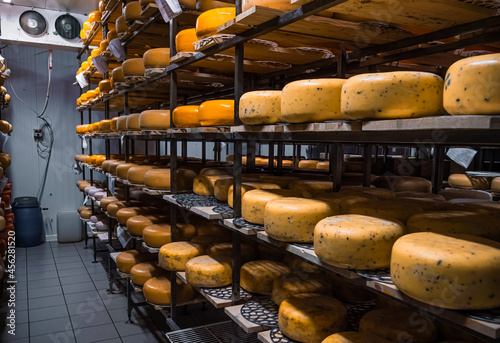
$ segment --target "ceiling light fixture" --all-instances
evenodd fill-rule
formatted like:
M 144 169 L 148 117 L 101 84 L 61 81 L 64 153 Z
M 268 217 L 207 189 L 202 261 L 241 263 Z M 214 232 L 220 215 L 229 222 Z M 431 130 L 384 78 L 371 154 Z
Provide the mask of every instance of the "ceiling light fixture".
M 3 0 L 4 3 L 11 3 L 11 0 Z

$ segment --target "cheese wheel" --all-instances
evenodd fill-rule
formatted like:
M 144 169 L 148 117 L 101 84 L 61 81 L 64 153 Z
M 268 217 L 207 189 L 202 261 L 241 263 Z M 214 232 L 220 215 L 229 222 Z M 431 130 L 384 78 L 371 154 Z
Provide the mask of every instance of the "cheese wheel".
M 299 160 L 298 167 L 301 168 L 307 168 L 316 169 L 316 167 L 319 162 L 320 161 L 314 160 L 301 160 L 300 162 Z
M 219 175 L 228 175 L 228 173 L 227 169 L 223 168 L 202 168 L 199 174 L 200 175 L 214 176 Z
M 108 92 L 112 89 L 111 84 L 109 79 L 105 79 L 99 82 L 99 88 L 101 92 Z
M 310 274 L 301 272 L 297 273 L 292 273 L 281 274 L 280 276 L 274 279 L 272 290 L 272 297 L 275 304 L 279 306 L 284 300 L 301 293 L 312 293 L 330 295 L 331 291 L 330 285 L 326 280 L 326 279 L 318 274 Z
M 143 242 L 150 247 L 157 248 L 161 248 L 162 246 L 171 242 L 171 229 L 170 225 L 166 223 L 160 224 L 152 224 L 145 227 L 142 232 Z
M 148 110 L 142 112 L 139 117 L 139 122 L 140 130 L 167 130 L 170 126 L 170 110 Z
M 116 260 L 116 265 L 119 270 L 124 273 L 129 273 L 134 265 L 144 262 L 148 261 L 152 261 L 156 259 L 155 255 L 147 253 L 141 253 L 136 250 L 128 250 L 121 253 L 117 255 Z
M 429 211 L 443 211 L 456 210 L 455 205 L 446 201 L 438 200 L 430 198 L 398 198 L 398 202 L 402 204 L 406 204 L 408 206 L 421 208 L 424 212 Z
M 198 113 L 199 111 L 199 105 L 188 105 L 186 106 L 179 106 L 175 108 L 172 115 L 174 124 L 177 127 L 186 128 L 193 127 L 197 127 L 201 126 Z
M 228 286 L 232 281 L 232 274 L 231 259 L 221 256 L 214 256 L 202 255 L 190 259 L 186 264 L 186 279 L 188 283 L 196 287 L 212 288 Z
M 212 100 L 203 102 L 199 107 L 198 114 L 199 121 L 201 126 L 230 126 L 234 125 L 234 100 Z M 201 14 L 198 19 L 205 14 L 207 12 Z
M 398 200 L 386 200 L 384 201 L 376 201 L 358 202 L 350 206 L 348 212 L 350 214 L 358 214 L 381 218 L 393 221 L 394 220 L 400 221 L 404 224 L 413 215 L 424 211 L 419 207 L 408 207 L 408 205 Z
M 145 183 L 145 174 L 149 171 L 154 169 L 158 169 L 158 167 L 157 166 L 145 165 L 140 165 L 136 166 L 133 166 L 127 170 L 127 179 L 130 183 L 135 184 L 141 184 L 141 185 Z
M 173 243 L 168 243 L 162 246 L 160 249 L 158 260 L 161 267 L 167 270 L 176 271 L 184 271 L 186 267 L 186 263 L 190 260 L 205 253 L 205 249 L 201 244 L 186 242 L 171 242 Z
M 491 182 L 491 189 L 492 191 L 500 193 L 500 177 L 495 177 Z
M 217 28 L 221 25 L 235 18 L 236 12 L 234 7 L 225 7 L 221 8 L 215 8 L 204 12 L 198 16 L 196 23 L 196 34 L 199 40 L 200 39 L 206 38 L 217 34 Z
M 117 121 L 117 127 L 118 131 L 124 132 L 122 131 L 127 131 L 127 120 L 128 116 L 120 116 Z
M 339 206 L 339 213 L 344 214 L 348 213 L 350 206 L 358 202 L 369 201 L 378 199 L 374 196 L 369 194 L 364 193 L 354 194 L 350 194 L 338 192 L 329 192 L 327 193 L 321 193 L 316 196 L 315 195 L 315 199 L 321 200 L 325 200 L 333 202 Z
M 122 67 L 117 67 L 112 70 L 112 78 L 115 83 L 118 82 L 126 82 L 124 73 Z
M 143 58 L 131 58 L 133 59 L 128 59 L 123 62 L 122 67 L 124 77 L 144 76 L 145 72 L 145 70 Z
M 164 222 L 168 220 L 168 216 L 163 215 L 137 215 L 139 216 L 134 216 L 127 219 L 126 224 L 127 229 L 131 235 L 136 236 L 142 236 L 144 229 L 149 226 L 157 223 Z
M 119 165 L 124 164 L 125 162 L 121 160 L 112 160 L 114 161 L 110 161 L 108 165 L 108 171 L 111 175 L 116 176 L 117 169 Z
M 364 193 L 370 195 L 376 196 L 379 200 L 390 200 L 395 199 L 395 195 L 394 192 L 388 189 L 382 188 L 365 187 L 353 186 L 343 186 L 340 191 L 342 193 L 357 193 L 355 194 Z
M 500 219 L 492 215 L 482 214 L 476 212 L 446 211 L 433 211 L 414 215 L 407 220 L 407 228 L 409 233 L 418 232 L 432 232 L 442 234 L 464 234 L 478 236 L 497 241 L 500 241 Z
M 141 129 L 139 122 L 140 118 L 140 113 L 135 113 L 127 116 L 127 121 L 126 125 L 127 131 L 140 131 Z
M 116 171 L 115 173 L 117 177 L 123 179 L 127 179 L 128 175 L 128 170 L 133 167 L 138 166 L 137 164 L 133 163 L 126 163 L 122 162 L 116 166 Z
M 276 184 L 267 183 L 253 182 L 244 182 L 241 186 L 241 197 L 243 197 L 246 192 L 255 189 L 280 189 L 280 186 Z M 232 184 L 229 188 L 228 195 L 228 206 L 233 207 L 234 196 L 233 193 L 233 187 Z
M 196 33 L 196 28 L 191 28 L 193 29 L 187 29 L 179 31 L 176 37 L 176 49 L 178 53 L 183 52 L 194 52 L 196 51 L 194 45 L 199 39 Z
M 302 273 L 300 272 L 309 273 L 322 273 L 321 269 L 318 267 L 301 259 L 296 258 L 289 256 L 291 255 L 287 255 L 283 258 L 283 262 L 287 264 L 287 265 L 291 267 L 293 272 Z
M 417 198 L 430 199 L 440 201 L 444 201 L 446 200 L 442 195 L 424 192 L 406 191 L 402 191 L 404 192 L 397 192 L 395 193 L 395 197 L 399 199 L 410 198 Z
M 284 121 L 281 115 L 281 91 L 254 91 L 243 94 L 239 103 L 239 118 L 244 124 L 249 125 L 272 124 Z
M 295 81 L 288 84 L 282 90 L 281 106 L 282 116 L 285 121 L 291 123 L 316 122 L 342 119 L 340 107 L 342 86 L 347 81 L 343 79 L 315 79 Z
M 494 115 L 498 114 L 498 107 L 500 104 L 500 53 L 470 57 L 460 60 L 451 65 L 446 74 L 444 92 L 444 107 L 449 114 L 454 115 Z
M 430 193 L 432 190 L 432 184 L 427 180 L 423 178 L 407 176 L 398 176 L 394 175 L 392 176 L 381 176 L 377 177 L 373 183 L 377 187 L 391 189 L 392 191 L 397 192 L 409 191 L 424 192 Z
M 154 49 L 150 49 L 145 52 L 143 56 L 144 69 L 161 68 L 167 68 L 170 64 L 170 48 L 156 48 Z
M 119 117 L 115 117 L 111 119 L 111 123 L 110 127 L 112 132 L 118 132 L 118 121 Z
M 323 261 L 329 264 L 342 268 L 370 270 L 385 268 L 390 266 L 391 249 L 395 241 L 406 233 L 404 225 L 399 222 L 395 222 L 377 218 L 359 215 L 341 215 L 322 219 L 316 226 L 314 230 L 314 247 L 316 255 Z
M 369 333 L 353 332 L 340 332 L 327 337 L 320 343 L 388 343 L 390 342 L 379 337 Z
M 248 292 L 266 295 L 272 294 L 274 280 L 284 274 L 289 273 L 292 271 L 290 267 L 284 263 L 268 260 L 257 260 L 245 263 L 241 268 L 240 273 L 240 283 L 242 288 Z
M 139 263 L 133 266 L 130 271 L 130 278 L 133 284 L 139 286 L 143 286 L 145 282 L 149 279 L 153 277 L 163 276 L 167 274 L 163 269 L 159 267 L 158 262 L 154 261 L 150 261 L 152 262 L 147 262 Z
M 448 177 L 448 184 L 452 187 L 454 187 L 466 189 L 487 190 L 491 189 L 491 178 L 483 177 L 475 177 L 463 174 L 453 174 Z
M 474 199 L 491 201 L 493 196 L 489 193 L 484 191 L 467 189 L 445 189 L 438 192 L 439 195 L 444 197 L 448 201 L 455 199 Z
M 170 190 L 171 185 L 170 181 L 171 171 L 170 169 L 162 168 L 157 169 L 153 169 L 145 173 L 144 183 L 147 188 L 158 190 Z M 194 171 L 188 169 L 178 168 L 176 175 L 176 182 L 177 190 L 191 190 L 193 186 L 193 182 L 197 175 Z
M 227 175 L 199 175 L 193 179 L 193 190 L 195 194 L 208 196 L 214 194 L 214 186 L 216 181 L 220 179 L 227 178 L 232 178 Z
M 157 277 L 153 277 L 146 281 L 143 287 L 143 293 L 146 300 L 151 304 L 163 306 L 170 305 L 171 301 L 171 282 L 167 276 L 161 276 Z M 176 304 L 182 304 L 191 300 L 195 297 L 196 293 L 192 286 L 186 284 L 177 278 L 176 279 Z
M 483 214 L 487 214 L 495 216 L 500 218 L 500 202 L 490 201 L 492 202 L 476 202 L 457 205 L 461 208 L 459 210 L 472 211 Z
M 144 215 L 153 213 L 158 210 L 154 208 L 150 207 L 125 207 L 123 208 L 118 210 L 116 214 L 116 217 L 118 221 L 121 225 L 126 225 L 128 219 L 132 217 Z
M 293 191 L 300 194 L 304 197 L 311 198 L 320 193 L 329 192 L 333 191 L 333 182 L 327 181 L 305 180 L 301 180 L 297 181 L 294 181 L 290 183 L 288 188 Z
M 229 242 L 231 241 L 231 236 L 225 235 L 221 236 L 217 235 L 197 235 L 190 240 L 190 242 L 200 244 L 205 247 L 207 251 L 212 245 L 220 243 Z
M 269 201 L 280 198 L 285 197 L 290 197 L 297 196 L 297 194 L 289 190 L 261 190 L 257 189 L 248 191 L 243 195 L 242 200 L 242 216 L 246 221 L 260 225 L 264 225 L 264 219 L 265 207 Z
M 383 73 L 372 73 L 357 75 L 348 79 L 342 88 L 341 105 L 343 119 L 357 120 L 362 119 L 384 119 L 413 118 L 443 114 L 443 79 L 439 76 L 431 73 L 406 71 Z
M 497 277 L 500 272 L 500 243 L 480 237 L 468 235 L 449 234 L 443 235 L 430 232 L 419 232 L 406 235 L 398 240 L 394 245 L 391 258 L 391 278 L 400 291 L 413 298 L 425 303 L 450 309 L 488 309 L 500 306 L 500 281 Z
M 132 21 L 142 19 L 147 18 L 141 15 L 142 9 L 141 5 L 139 1 L 131 1 L 124 7 L 123 11 L 123 15 L 126 21 Z
M 207 251 L 207 254 L 211 256 L 216 256 L 220 255 L 225 256 L 232 259 L 233 253 L 233 247 L 232 243 L 228 242 L 223 242 L 212 245 Z M 255 251 L 254 247 L 250 244 L 246 243 L 240 243 L 240 253 L 242 263 L 246 263 L 255 259 Z
M 284 300 L 279 307 L 278 320 L 279 327 L 282 333 L 288 337 L 299 342 L 304 342 L 319 343 L 329 335 L 346 330 L 348 326 L 347 317 L 347 310 L 341 302 L 334 298 L 322 294 L 306 293 L 296 295 Z
M 109 217 L 116 217 L 117 212 L 121 209 L 126 207 L 126 203 L 123 201 L 116 201 L 118 202 L 114 202 L 108 205 L 106 210 Z
M 106 211 L 107 208 L 109 204 L 119 201 L 119 199 L 113 196 L 109 197 L 106 197 L 101 199 L 99 204 L 100 208 Z

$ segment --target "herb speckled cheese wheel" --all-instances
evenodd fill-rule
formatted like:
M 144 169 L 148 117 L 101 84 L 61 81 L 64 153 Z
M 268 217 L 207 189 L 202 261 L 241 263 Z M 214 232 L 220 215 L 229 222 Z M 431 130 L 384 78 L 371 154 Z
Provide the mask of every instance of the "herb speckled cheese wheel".
M 405 234 L 405 227 L 400 223 L 367 216 L 357 215 L 341 215 L 322 219 L 316 226 L 314 232 L 314 249 L 317 256 L 323 261 L 329 264 L 342 268 L 347 268 L 367 270 L 386 268 L 390 267 L 391 250 L 394 243 L 397 239 Z
M 239 106 L 239 117 L 244 124 L 249 125 L 272 124 L 284 121 L 281 115 L 281 91 L 254 91 L 245 93 L 240 99 Z
M 431 182 L 423 178 L 418 177 L 404 176 L 379 176 L 372 182 L 376 187 L 385 188 L 389 189 L 395 192 L 411 191 L 432 193 L 432 186 Z
M 284 300 L 297 294 L 306 293 L 312 293 L 328 295 L 331 293 L 331 287 L 326 278 L 318 274 L 312 274 L 300 272 L 296 273 L 285 273 L 274 279 L 272 291 L 272 297 L 275 304 L 279 306 L 282 302 Z
M 320 193 L 329 192 L 333 191 L 333 182 L 327 181 L 305 180 L 300 180 L 298 181 L 294 181 L 290 183 L 288 188 L 293 191 L 298 193 L 302 196 L 307 198 L 311 198 Z
M 145 176 L 147 172 L 154 169 L 158 169 L 160 167 L 148 165 L 139 165 L 137 166 L 133 166 L 127 170 L 127 179 L 130 183 L 135 184 L 141 184 L 141 185 L 145 183 Z
M 500 241 L 500 219 L 492 215 L 483 214 L 475 212 L 459 211 L 433 211 L 424 213 L 417 214 L 409 218 L 407 222 L 407 228 L 409 233 L 418 232 L 432 232 L 442 234 L 464 234 L 478 236 L 497 241 Z
M 290 267 L 284 263 L 268 260 L 257 260 L 245 263 L 241 268 L 240 273 L 240 283 L 242 288 L 248 292 L 266 295 L 272 294 L 274 280 L 284 274 L 289 273 L 292 271 Z
M 203 102 L 199 107 L 198 114 L 199 121 L 201 126 L 230 126 L 234 125 L 234 100 L 212 100 Z M 206 13 L 206 12 L 199 16 L 199 18 Z
M 170 48 L 156 48 L 154 49 L 150 49 L 145 52 L 143 56 L 143 61 L 145 69 L 160 68 L 165 68 L 169 66 L 170 62 Z
M 264 215 L 264 225 L 266 233 L 271 237 L 278 240 L 288 242 L 294 242 L 313 243 L 314 228 L 319 221 L 327 217 L 333 216 L 339 214 L 339 209 L 337 205 L 328 201 L 305 199 L 293 197 L 285 197 L 283 198 L 275 199 L 268 202 L 265 208 Z
M 139 125 L 141 130 L 167 130 L 170 126 L 170 110 L 148 110 L 144 111 L 140 114 L 139 121 Z
M 397 72 L 363 74 L 354 76 L 348 79 L 342 88 L 341 106 L 343 118 L 352 120 L 365 119 L 384 119 L 413 118 L 443 114 L 443 79 L 439 76 L 431 73 L 421 72 L 411 72 L 401 71 Z
M 158 190 L 170 190 L 171 186 L 170 180 L 171 174 L 171 170 L 164 168 L 160 168 L 158 169 L 153 169 L 149 171 L 145 174 L 144 183 L 147 188 Z M 179 168 L 177 169 L 176 180 L 177 190 L 191 190 L 193 186 L 193 182 L 197 175 L 193 170 Z
M 213 256 L 203 255 L 191 259 L 186 264 L 186 279 L 188 283 L 196 287 L 212 288 L 228 286 L 232 281 L 232 274 L 231 259 L 223 256 Z
M 444 106 L 447 112 L 453 115 L 497 115 L 500 104 L 500 53 L 492 54 L 471 57 L 460 60 L 451 65 L 447 72 L 445 80 L 444 97 Z
M 156 261 L 152 261 L 150 262 L 145 262 L 137 264 L 132 267 L 130 271 L 130 278 L 133 284 L 139 286 L 143 286 L 145 282 L 149 279 L 153 277 L 161 276 L 166 274 L 165 270 L 161 269 Z
M 345 331 L 348 326 L 347 315 L 347 311 L 344 305 L 335 298 L 320 294 L 308 293 L 304 293 L 296 295 L 284 300 L 279 307 L 278 320 L 279 327 L 282 333 L 295 341 L 307 343 L 321 343 L 323 339 L 334 333 Z
M 143 58 L 131 58 L 133 59 L 128 59 L 124 61 L 122 65 L 123 75 L 126 77 L 140 76 L 143 77 L 145 73 L 145 69 L 144 65 Z
M 140 113 L 135 113 L 127 116 L 127 121 L 126 125 L 127 131 L 140 131 L 141 129 L 139 122 L 140 117 Z
M 136 250 L 128 250 L 121 253 L 117 255 L 116 261 L 116 265 L 119 270 L 124 273 L 129 273 L 133 266 L 139 263 L 148 261 L 152 261 L 156 259 L 155 255 L 147 253 L 141 253 Z
M 429 232 L 420 232 L 406 235 L 402 237 L 394 244 L 391 260 L 391 278 L 400 291 L 413 298 L 425 303 L 444 308 L 461 310 L 480 309 L 488 309 L 500 306 L 500 253 L 500 243 L 477 236 L 452 234 L 443 235 Z
M 390 343 L 390 342 L 375 335 L 367 333 L 355 332 L 340 332 L 342 333 L 337 333 L 327 337 L 326 339 L 320 343 Z
M 196 24 L 196 35 L 200 40 L 218 34 L 217 29 L 218 27 L 235 18 L 236 12 L 234 7 L 223 7 L 221 8 L 215 8 L 204 12 L 198 16 Z
M 124 115 L 119 117 L 117 123 L 117 127 L 118 131 L 124 132 L 122 131 L 127 131 L 127 119 L 128 115 Z
M 421 213 L 424 211 L 419 207 L 408 207 L 408 205 L 401 201 L 397 200 L 388 200 L 384 201 L 378 200 L 380 201 L 374 201 L 358 202 L 350 206 L 348 212 L 350 214 L 357 214 L 381 218 L 389 220 L 397 220 L 405 224 L 410 217 L 415 214 Z
M 251 182 L 243 182 L 241 186 L 241 197 L 243 197 L 246 192 L 255 189 L 267 189 L 265 190 L 272 189 L 280 189 L 280 186 L 276 184 L 269 183 Z M 233 187 L 232 184 L 229 188 L 228 195 L 228 206 L 233 207 L 234 198 L 233 191 Z
M 198 39 L 195 28 L 191 28 L 191 29 L 180 30 L 176 37 L 176 49 L 178 53 L 183 52 L 194 52 L 196 51 L 194 45 L 199 39 Z
M 199 113 L 199 105 L 187 105 L 185 106 L 179 106 L 174 109 L 173 114 L 173 122 L 176 127 L 186 128 L 197 127 L 201 126 L 199 117 L 198 113 Z
M 485 190 L 489 190 L 491 187 L 491 178 L 483 177 L 475 177 L 464 174 L 451 174 L 448 178 L 448 184 L 452 187 L 467 189 Z
M 196 243 L 184 242 L 173 242 L 164 245 L 160 248 L 159 257 L 159 265 L 163 268 L 167 270 L 176 271 L 184 271 L 186 267 L 187 262 L 192 259 L 205 253 L 204 246 Z
M 199 175 L 193 179 L 193 190 L 195 194 L 208 196 L 214 194 L 214 186 L 216 181 L 220 179 L 227 178 L 232 178 L 227 175 Z
M 290 123 L 319 122 L 329 120 L 338 120 L 342 119 L 340 106 L 341 100 L 341 90 L 346 80 L 342 79 L 328 79 L 316 79 L 295 81 L 288 84 L 282 90 L 282 98 L 281 108 L 282 116 L 285 121 Z
M 146 300 L 150 303 L 157 305 L 170 305 L 171 301 L 171 282 L 167 276 L 161 276 L 157 277 L 154 277 L 146 281 L 143 287 L 143 293 Z M 176 304 L 182 304 L 191 300 L 194 298 L 196 293 L 192 286 L 186 284 L 177 278 L 176 281 L 176 290 L 177 294 L 176 299 Z

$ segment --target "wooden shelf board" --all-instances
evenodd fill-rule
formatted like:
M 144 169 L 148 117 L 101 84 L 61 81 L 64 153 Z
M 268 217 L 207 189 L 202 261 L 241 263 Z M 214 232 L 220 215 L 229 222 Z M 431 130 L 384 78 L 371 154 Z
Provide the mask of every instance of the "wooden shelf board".
M 232 305 L 232 301 L 230 300 L 221 299 L 209 296 L 209 295 L 204 292 L 203 291 L 203 290 L 198 287 L 194 287 L 202 296 L 216 308 L 224 308 Z M 188 284 L 187 280 L 186 279 L 185 272 L 177 272 L 177 275 L 184 283 Z
M 232 306 L 224 308 L 224 312 L 236 323 L 247 333 L 256 333 L 271 329 L 269 328 L 271 327 L 259 325 L 251 322 L 244 318 L 241 313 L 241 309 L 244 305 L 238 305 L 236 306 Z

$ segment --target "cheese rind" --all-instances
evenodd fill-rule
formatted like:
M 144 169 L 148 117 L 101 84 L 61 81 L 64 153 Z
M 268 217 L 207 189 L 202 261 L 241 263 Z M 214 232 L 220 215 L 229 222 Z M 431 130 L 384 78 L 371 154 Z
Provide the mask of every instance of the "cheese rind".
M 141 129 L 139 122 L 140 117 L 140 113 L 134 113 L 127 116 L 126 129 L 129 131 L 140 131 Z
M 274 280 L 284 274 L 289 273 L 292 271 L 290 267 L 284 263 L 268 260 L 257 260 L 245 263 L 241 268 L 240 273 L 240 283 L 242 288 L 248 292 L 266 295 L 271 295 L 273 290 L 273 284 Z
M 211 100 L 203 102 L 199 107 L 198 114 L 199 121 L 201 126 L 230 126 L 234 125 L 234 100 Z M 204 12 L 200 17 L 204 14 Z
M 167 130 L 170 126 L 170 110 L 148 110 L 144 111 L 140 114 L 139 121 L 139 125 L 141 130 Z
M 164 168 L 159 168 L 147 171 L 144 178 L 144 183 L 146 187 L 151 189 L 158 190 L 170 190 L 171 184 L 170 185 L 171 170 Z M 177 190 L 188 190 L 192 189 L 194 179 L 198 175 L 193 170 L 178 168 L 176 176 L 177 186 Z
M 196 34 L 199 39 L 201 39 L 212 36 L 217 34 L 217 29 L 220 25 L 224 24 L 230 20 L 235 18 L 236 12 L 234 7 L 223 7 L 221 8 L 215 8 L 204 12 L 198 16 L 196 23 Z
M 451 174 L 448 178 L 448 184 L 452 187 L 460 188 L 465 189 L 488 190 L 491 188 L 491 178 L 483 177 L 475 177 L 464 174 Z
M 422 213 L 424 211 L 419 207 L 408 207 L 408 205 L 401 201 L 397 200 L 387 200 L 385 201 L 379 201 L 375 202 L 371 201 L 359 202 L 355 203 L 349 207 L 348 212 L 350 214 L 357 214 L 381 218 L 393 221 L 394 220 L 402 222 L 404 224 L 414 214 Z
M 209 195 L 214 195 L 214 185 L 217 180 L 227 178 L 232 178 L 227 175 L 199 175 L 193 179 L 193 190 L 195 194 L 208 196 Z
M 428 232 L 419 232 L 403 236 L 394 244 L 391 259 L 391 278 L 400 291 L 411 297 L 427 304 L 450 309 L 465 310 L 494 308 L 500 306 L 500 281 L 497 276 L 500 275 L 500 243 L 480 237 L 468 235 L 450 234 L 444 235 Z
M 290 273 L 285 273 L 274 279 L 272 290 L 272 297 L 275 304 L 279 306 L 282 302 L 284 300 L 297 294 L 306 293 L 312 293 L 330 295 L 331 291 L 331 286 L 324 277 L 317 274 L 313 274 L 301 272 L 297 273 L 294 272 Z
M 241 197 L 243 197 L 245 193 L 251 190 L 256 189 L 263 189 L 267 190 L 280 189 L 280 186 L 276 184 L 269 183 L 253 182 L 243 182 L 241 186 Z M 228 205 L 233 208 L 234 199 L 234 195 L 233 186 L 232 184 L 229 188 L 228 193 Z
M 173 242 L 163 245 L 160 249 L 158 259 L 160 267 L 161 267 L 167 270 L 176 271 L 184 271 L 186 267 L 186 263 L 193 258 L 202 255 L 205 251 L 203 246 L 199 244 L 195 243 L 185 242 Z
M 165 68 L 169 66 L 170 62 L 170 48 L 156 48 L 154 49 L 150 49 L 145 52 L 143 56 L 143 62 L 145 69 L 158 68 Z
M 149 303 L 162 306 L 170 305 L 171 301 L 171 282 L 167 276 L 160 276 L 158 277 L 154 277 L 146 281 L 143 287 L 144 297 Z M 176 281 L 176 290 L 177 294 L 176 299 L 176 304 L 182 304 L 189 301 L 195 297 L 196 293 L 192 286 L 186 284 L 177 278 Z
M 155 256 L 151 254 L 147 253 L 141 253 L 136 250 L 129 250 L 119 253 L 116 259 L 116 265 L 119 270 L 124 273 L 129 273 L 133 266 L 139 263 L 155 260 Z
M 249 125 L 274 124 L 283 121 L 281 114 L 281 91 L 254 91 L 245 93 L 240 99 L 239 106 L 239 118 L 244 124 Z
M 315 195 L 320 194 L 325 192 L 329 192 L 333 191 L 333 182 L 328 181 L 306 180 L 301 180 L 297 181 L 293 181 L 289 184 L 288 188 L 306 198 L 313 198 Z
M 199 116 L 199 107 L 201 106 L 195 105 L 188 105 L 184 106 L 179 106 L 174 109 L 173 114 L 173 122 L 176 127 L 186 128 L 193 127 L 197 127 L 201 126 Z
M 128 59 L 123 62 L 122 67 L 124 77 L 142 76 L 143 77 L 145 73 L 145 70 L 143 58 L 131 58 L 133 59 Z
M 161 276 L 166 274 L 166 272 L 158 266 L 158 262 L 153 261 L 151 262 L 145 262 L 139 263 L 133 266 L 130 271 L 130 278 L 133 283 L 138 286 L 143 286 L 145 282 L 149 279 L 153 277 Z
M 320 343 L 388 343 L 390 342 L 375 335 L 367 333 L 355 332 L 340 332 L 327 337 Z
M 189 260 L 186 264 L 186 279 L 188 283 L 196 287 L 204 287 L 208 288 L 223 287 L 232 283 L 232 274 L 231 259 L 221 256 L 216 256 L 202 255 Z
M 157 166 L 147 165 L 136 165 L 138 166 L 133 166 L 127 170 L 127 179 L 130 183 L 135 184 L 139 184 L 141 185 L 145 183 L 145 176 L 147 172 L 154 169 L 158 169 L 158 167 Z
M 176 37 L 176 49 L 178 53 L 181 52 L 194 52 L 196 51 L 194 46 L 194 42 L 195 43 L 199 40 L 196 34 L 196 30 L 195 28 L 191 28 L 191 29 L 180 30 Z

